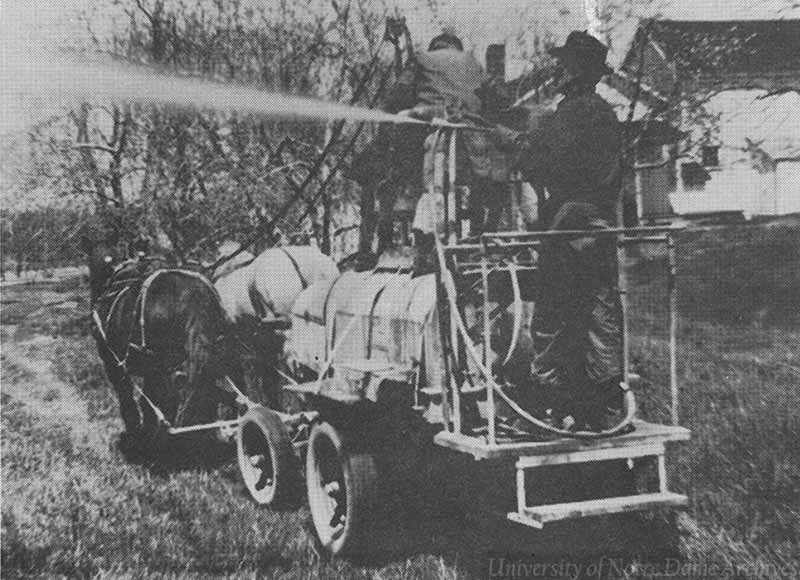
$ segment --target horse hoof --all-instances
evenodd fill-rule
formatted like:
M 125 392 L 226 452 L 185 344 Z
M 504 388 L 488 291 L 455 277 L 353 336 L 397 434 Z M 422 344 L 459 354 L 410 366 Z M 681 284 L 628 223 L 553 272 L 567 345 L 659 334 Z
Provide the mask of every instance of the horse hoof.
M 126 431 L 119 434 L 117 442 L 117 448 L 126 461 L 133 463 L 141 463 L 147 460 L 146 450 L 143 443 L 141 433 L 138 432 L 134 433 Z

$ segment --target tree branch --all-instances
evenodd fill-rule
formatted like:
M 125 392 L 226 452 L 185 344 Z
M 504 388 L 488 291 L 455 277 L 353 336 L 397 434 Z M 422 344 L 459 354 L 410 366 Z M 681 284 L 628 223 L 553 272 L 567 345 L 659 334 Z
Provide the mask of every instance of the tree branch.
M 108 153 L 113 155 L 117 153 L 117 150 L 111 147 L 106 146 L 97 144 L 87 143 L 76 143 L 70 148 L 77 150 L 85 150 L 89 149 L 101 151 Z
M 140 0 L 135 0 L 137 6 L 140 10 L 146 17 L 152 21 L 153 17 L 152 13 L 147 10 L 144 6 L 142 1 Z

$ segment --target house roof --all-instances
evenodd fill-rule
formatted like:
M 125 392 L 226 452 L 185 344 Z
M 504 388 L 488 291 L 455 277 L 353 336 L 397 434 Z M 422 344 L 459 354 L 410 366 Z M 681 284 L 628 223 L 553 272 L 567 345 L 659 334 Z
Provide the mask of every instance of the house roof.
M 717 21 L 651 20 L 640 27 L 621 65 L 621 71 L 631 74 L 637 73 L 643 41 L 649 38 L 653 46 L 673 69 L 677 78 L 685 88 L 725 90 L 739 89 L 800 90 L 800 19 L 781 20 L 743 20 Z

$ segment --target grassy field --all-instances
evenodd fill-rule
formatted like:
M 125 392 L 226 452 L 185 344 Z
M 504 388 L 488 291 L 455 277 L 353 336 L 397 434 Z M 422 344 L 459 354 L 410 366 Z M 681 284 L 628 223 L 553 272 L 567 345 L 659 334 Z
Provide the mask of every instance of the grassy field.
M 687 514 L 679 519 L 681 560 L 633 562 L 622 574 L 611 565 L 588 568 L 589 561 L 549 560 L 550 568 L 533 568 L 537 557 L 510 551 L 510 538 L 534 538 L 507 523 L 482 528 L 442 495 L 430 494 L 419 519 L 426 521 L 410 540 L 382 558 L 368 562 L 331 561 L 319 553 L 312 539 L 307 507 L 279 513 L 257 508 L 248 500 L 233 461 L 212 469 L 189 469 L 169 472 L 125 463 L 113 446 L 120 427 L 115 398 L 106 384 L 92 341 L 86 333 L 84 289 L 71 285 L 3 288 L 2 341 L 2 571 L 5 578 L 223 578 L 432 579 L 506 577 L 572 578 L 635 577 L 708 578 L 794 578 L 800 576 L 800 344 L 800 224 L 786 223 L 686 232 L 679 241 L 680 294 L 679 373 L 683 393 L 682 422 L 693 430 L 693 440 L 673 453 L 672 487 L 691 496 Z M 635 370 L 645 378 L 640 394 L 647 417 L 666 416 L 665 391 L 667 341 L 663 329 L 663 310 L 649 307 L 644 314 L 631 315 Z M 659 292 L 653 281 L 664 265 L 658 257 L 636 265 L 636 306 L 652 305 Z M 500 556 L 520 565 L 500 573 Z M 602 553 L 590 562 L 603 564 Z

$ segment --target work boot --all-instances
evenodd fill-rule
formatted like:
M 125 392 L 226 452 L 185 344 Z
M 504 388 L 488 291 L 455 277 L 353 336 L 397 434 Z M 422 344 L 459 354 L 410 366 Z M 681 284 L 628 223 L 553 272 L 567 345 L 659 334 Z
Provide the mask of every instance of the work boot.
M 591 408 L 587 410 L 587 421 L 591 429 L 595 431 L 605 431 L 616 427 L 624 417 L 624 394 L 620 384 L 621 377 L 613 377 L 612 379 L 596 384 L 592 400 Z

